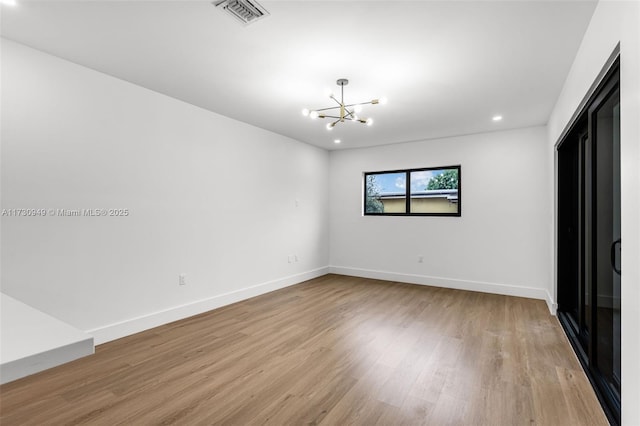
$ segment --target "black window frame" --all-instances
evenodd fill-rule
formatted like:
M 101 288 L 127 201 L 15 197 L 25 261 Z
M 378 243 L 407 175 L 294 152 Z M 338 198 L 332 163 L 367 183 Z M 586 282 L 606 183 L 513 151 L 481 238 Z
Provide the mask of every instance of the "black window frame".
M 441 217 L 461 217 L 462 213 L 462 193 L 461 188 L 462 184 L 461 165 L 457 165 L 417 168 L 393 170 L 376 171 L 363 173 L 363 188 L 362 211 L 364 216 L 407 216 L 428 217 L 432 216 Z M 453 213 L 411 213 L 411 173 L 416 172 L 439 170 L 449 170 L 456 169 L 458 174 L 458 189 L 457 212 Z M 367 212 L 366 208 L 367 196 L 367 184 L 368 176 L 384 174 L 390 174 L 392 173 L 404 173 L 406 178 L 405 185 L 405 212 L 391 213 L 387 213 Z

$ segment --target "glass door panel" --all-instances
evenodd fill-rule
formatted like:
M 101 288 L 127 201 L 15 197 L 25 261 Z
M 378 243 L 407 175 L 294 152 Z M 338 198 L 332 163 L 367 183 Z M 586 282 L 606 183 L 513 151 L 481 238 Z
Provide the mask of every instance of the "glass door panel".
M 611 391 L 618 395 L 620 390 L 620 248 L 620 140 L 619 117 L 620 108 L 619 91 L 615 90 L 593 106 L 591 118 L 592 131 L 595 136 L 595 156 L 594 167 L 595 171 L 594 194 L 595 201 L 594 228 L 594 267 L 596 315 L 595 322 L 596 335 L 595 356 L 595 366 Z

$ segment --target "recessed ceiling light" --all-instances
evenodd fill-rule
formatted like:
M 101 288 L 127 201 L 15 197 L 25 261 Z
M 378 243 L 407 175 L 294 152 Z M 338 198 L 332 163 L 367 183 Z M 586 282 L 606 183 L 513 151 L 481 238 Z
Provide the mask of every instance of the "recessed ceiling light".
M 500 121 L 504 118 L 500 115 L 497 115 L 493 117 L 492 120 L 496 122 L 499 121 Z
M 341 140 L 339 139 L 334 139 L 334 143 L 336 144 L 340 144 L 341 142 Z

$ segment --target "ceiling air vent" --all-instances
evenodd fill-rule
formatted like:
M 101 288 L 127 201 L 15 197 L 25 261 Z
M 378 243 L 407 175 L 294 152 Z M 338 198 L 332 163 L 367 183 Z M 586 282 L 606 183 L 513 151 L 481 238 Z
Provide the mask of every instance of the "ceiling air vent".
M 254 0 L 223 0 L 212 3 L 217 7 L 222 7 L 227 13 L 243 23 L 243 24 L 247 25 L 269 15 L 265 8 L 260 5 Z

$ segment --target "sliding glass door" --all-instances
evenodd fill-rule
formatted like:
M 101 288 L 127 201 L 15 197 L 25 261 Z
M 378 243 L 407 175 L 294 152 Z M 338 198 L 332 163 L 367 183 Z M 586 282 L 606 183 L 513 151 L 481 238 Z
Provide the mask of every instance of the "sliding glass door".
M 621 276 L 620 253 L 622 243 L 620 237 L 620 111 L 619 67 L 616 63 L 558 147 L 558 233 L 557 238 L 558 315 L 611 421 L 618 424 L 620 417 L 620 341 L 621 319 L 620 313 Z

